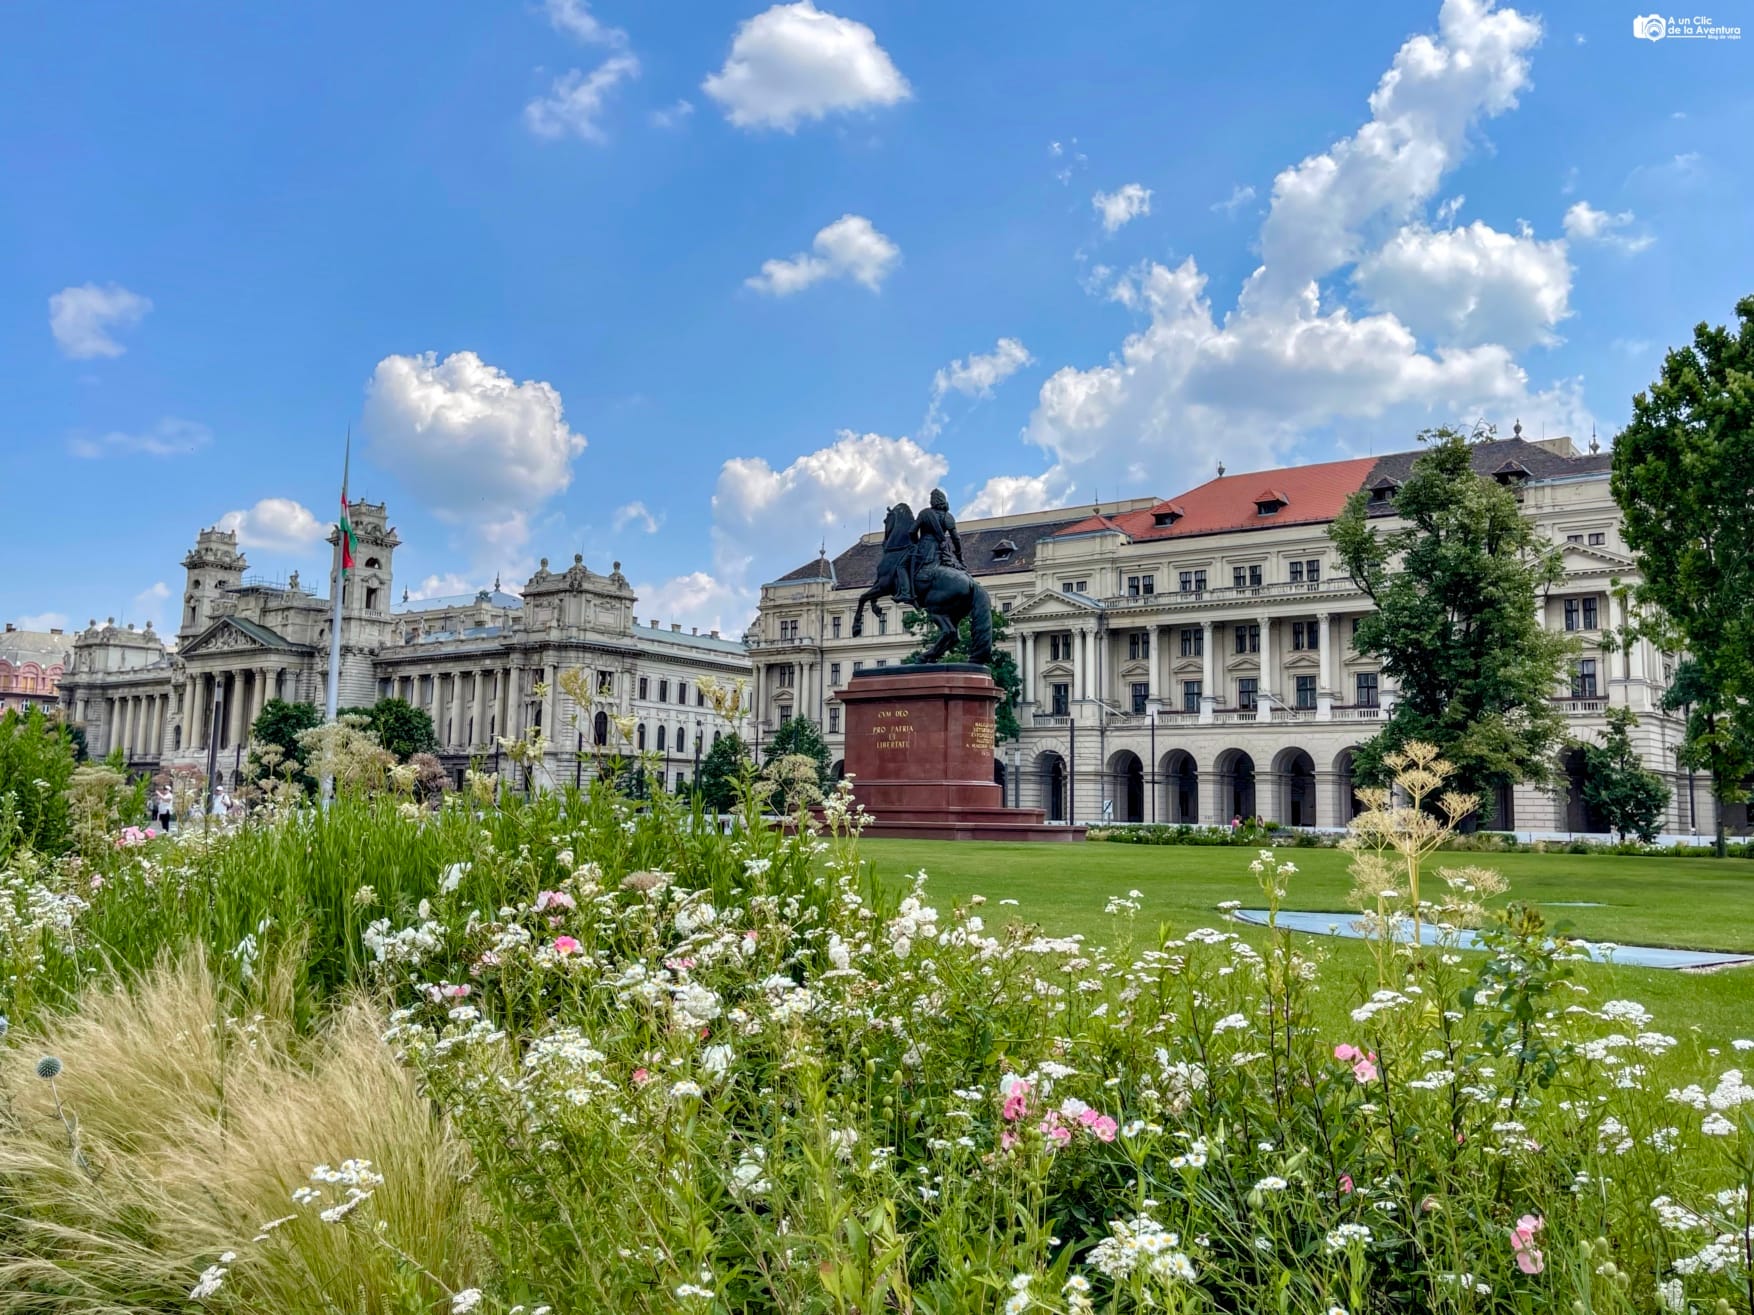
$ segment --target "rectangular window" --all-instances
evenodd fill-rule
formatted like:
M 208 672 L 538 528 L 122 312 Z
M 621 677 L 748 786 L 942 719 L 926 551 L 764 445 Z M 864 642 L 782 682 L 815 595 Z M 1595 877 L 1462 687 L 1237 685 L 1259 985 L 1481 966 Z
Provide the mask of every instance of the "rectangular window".
M 1149 684 L 1144 682 L 1132 682 L 1130 688 L 1132 711 L 1134 715 L 1144 715 L 1147 709 L 1147 703 L 1149 696 Z
M 1069 715 L 1069 695 L 1070 685 L 1066 683 L 1054 683 L 1051 688 L 1051 712 L 1053 716 L 1061 717 Z
M 1245 587 L 1247 579 L 1247 573 L 1245 567 L 1233 567 L 1233 587 L 1238 588 Z
M 1128 596 L 1134 597 L 1155 595 L 1154 574 L 1127 576 L 1127 590 Z
M 1588 544 L 1592 546 L 1605 546 L 1605 532 L 1598 531 L 1589 533 L 1588 538 Z
M 1247 626 L 1248 636 L 1248 653 L 1260 653 L 1260 626 L 1257 622 Z
M 1249 578 L 1248 582 L 1251 587 L 1259 587 L 1263 582 L 1263 567 L 1259 564 L 1255 564 L 1248 567 Z
M 880 668 L 886 667 L 888 663 L 888 659 L 876 659 L 875 665 Z
M 1295 620 L 1292 624 L 1292 650 L 1297 651 L 1304 650 L 1306 646 L 1305 641 L 1306 631 L 1305 622 Z
M 1193 573 L 1190 571 L 1181 571 L 1179 574 L 1179 589 L 1181 593 L 1188 593 L 1193 591 Z
M 878 618 L 878 633 L 882 635 L 887 633 L 888 618 L 888 614 L 886 613 Z
M 852 671 L 856 674 L 864 669 L 864 664 L 863 660 L 854 660 L 852 664 Z
M 638 680 L 638 698 L 645 701 L 649 696 L 649 681 L 647 677 L 641 676 Z
M 1571 543 L 1580 544 L 1584 542 L 1584 535 L 1580 533 L 1566 535 L 1566 542 Z
M 613 694 L 614 684 L 614 674 L 609 671 L 597 671 L 597 693 L 604 695 Z
M 1371 708 L 1379 707 L 1379 677 L 1377 672 L 1361 672 L 1356 674 L 1356 703 L 1358 707 Z
M 667 679 L 659 680 L 658 689 L 658 702 L 665 703 L 669 701 L 669 682 Z
M 1569 631 L 1576 631 L 1579 627 L 1579 603 L 1577 599 L 1568 598 L 1564 600 L 1564 630 Z
M 1572 683 L 1572 697 L 1577 698 L 1593 698 L 1597 696 L 1597 678 L 1596 661 L 1592 659 L 1581 659 L 1578 664 Z
M 1189 680 L 1182 683 L 1183 697 L 1183 712 L 1188 713 L 1199 713 L 1201 709 L 1202 691 L 1202 682 L 1198 680 Z
M 841 679 L 842 663 L 833 661 L 830 665 L 830 686 L 838 687 L 841 683 Z
M 1303 583 L 1304 577 L 1304 563 L 1300 561 L 1294 561 L 1289 564 L 1289 583 Z
M 1306 582 L 1312 584 L 1319 583 L 1321 578 L 1321 559 L 1308 559 L 1305 563 L 1305 574 Z
M 1256 678 L 1239 678 L 1238 683 L 1238 709 L 1242 711 L 1254 711 L 1258 709 L 1257 696 L 1257 690 L 1258 686 Z
M 833 638 L 837 639 L 841 637 L 842 623 L 842 618 L 840 614 L 836 614 L 831 619 L 831 633 Z
M 1248 652 L 1248 625 L 1239 624 L 1234 627 L 1234 653 L 1239 654 L 1244 654 Z
M 839 705 L 831 705 L 828 710 L 828 729 L 831 734 L 840 732 L 841 726 L 841 709 Z
M 1582 600 L 1582 607 L 1583 629 L 1587 631 L 1593 631 L 1598 629 L 1598 599 L 1591 597 L 1587 597 Z
M 1203 656 L 1203 645 L 1204 633 L 1203 628 L 1195 627 L 1181 628 L 1180 635 L 1180 645 L 1181 657 Z
M 1203 569 L 1194 571 L 1194 588 L 1196 592 L 1204 592 L 1207 587 L 1207 572 Z
M 1141 660 L 1150 658 L 1150 636 L 1149 631 L 1129 633 L 1129 660 Z
M 1297 675 L 1295 686 L 1295 706 L 1300 709 L 1312 709 L 1316 707 L 1316 677 L 1312 675 Z

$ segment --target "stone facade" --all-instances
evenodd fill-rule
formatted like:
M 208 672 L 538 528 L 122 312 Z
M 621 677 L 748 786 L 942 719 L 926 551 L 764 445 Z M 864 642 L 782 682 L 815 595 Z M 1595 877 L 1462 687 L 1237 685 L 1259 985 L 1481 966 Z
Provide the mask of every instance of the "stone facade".
M 1393 707 L 1395 684 L 1351 647 L 1353 624 L 1373 606 L 1339 565 L 1326 531 L 1352 491 L 1368 489 L 1374 513 L 1393 523 L 1393 492 L 1418 453 L 1218 477 L 1173 498 L 964 522 L 965 559 L 1010 621 L 1009 645 L 1023 674 L 1022 743 L 999 746 L 993 767 L 1012 804 L 1043 809 L 1052 820 L 1226 823 L 1237 814 L 1323 828 L 1342 825 L 1354 812 L 1350 759 Z M 1708 779 L 1675 768 L 1683 720 L 1660 709 L 1674 660 L 1642 640 L 1623 650 L 1604 642 L 1625 619 L 1611 587 L 1637 578 L 1608 486 L 1608 455 L 1577 452 L 1569 439 L 1526 441 L 1518 436 L 1476 446 L 1476 470 L 1517 488 L 1526 514 L 1564 551 L 1565 580 L 1538 604 L 1543 625 L 1572 632 L 1582 645 L 1568 685 L 1553 692 L 1578 741 L 1598 737 L 1609 704 L 1631 707 L 1641 719 L 1633 735 L 1644 759 L 1671 787 L 1666 833 L 1707 835 L 1716 825 Z M 887 625 L 851 636 L 854 602 L 871 581 L 881 536 L 869 534 L 831 561 L 825 556 L 764 587 L 751 647 L 756 665 L 757 738 L 793 714 L 819 721 L 835 758 L 845 755 L 838 693 L 856 670 L 900 662 L 915 645 L 891 607 Z M 1594 833 L 1602 829 L 1581 802 L 1582 754 L 1568 750 L 1558 791 L 1519 787 L 1492 802 L 1498 826 L 1526 833 Z M 1746 830 L 1740 806 L 1725 821 Z
M 456 779 L 470 765 L 500 766 L 497 742 L 540 726 L 552 741 L 543 774 L 551 783 L 583 778 L 591 770 L 578 751 L 614 741 L 609 716 L 634 717 L 637 747 L 657 752 L 666 785 L 692 778 L 698 756 L 728 727 L 699 693 L 702 676 L 730 682 L 750 675 L 750 662 L 742 642 L 635 618 L 635 597 L 617 562 L 608 575 L 589 570 L 579 554 L 565 571 L 551 572 L 546 558 L 518 596 L 495 587 L 475 594 L 393 604 L 393 554 L 401 542 L 382 504 L 350 503 L 356 566 L 344 588 L 339 704 L 366 706 L 382 697 L 400 697 L 431 714 L 445 764 Z M 333 605 L 292 578 L 271 583 L 252 577 L 232 531 L 204 529 L 184 561 L 185 581 L 178 634 L 168 644 L 151 629 L 95 624 L 72 638 L 72 664 L 60 684 L 68 717 L 84 726 L 94 756 L 122 746 L 132 770 L 193 766 L 233 783 L 244 768 L 250 726 L 270 697 L 322 705 L 328 673 Z M 557 680 L 572 667 L 587 670 L 600 694 L 595 710 L 579 711 Z
M 8 622 L 0 634 L 0 717 L 9 711 L 22 713 L 34 707 L 52 710 L 58 705 L 58 685 L 69 659 L 72 641 L 60 628 L 43 631 L 23 630 Z

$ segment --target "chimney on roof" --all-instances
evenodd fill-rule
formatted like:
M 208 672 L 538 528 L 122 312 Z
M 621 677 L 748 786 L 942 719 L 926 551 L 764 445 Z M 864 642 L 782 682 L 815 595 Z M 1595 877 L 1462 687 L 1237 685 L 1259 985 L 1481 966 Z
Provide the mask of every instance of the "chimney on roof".
M 64 633 L 62 628 L 58 627 L 51 627 L 49 633 L 52 635 L 61 635 Z
M 697 636 L 699 633 L 698 626 L 691 626 L 691 634 Z
M 671 631 L 674 633 L 680 633 L 682 627 L 680 623 L 671 623 Z
M 720 633 L 718 629 L 712 629 L 709 633 L 712 638 L 716 639 L 720 638 Z
M 656 629 L 660 628 L 660 621 L 656 617 L 649 620 L 649 628 Z
M 16 628 L 15 624 L 11 622 L 7 622 L 5 625 L 5 632 L 14 632 Z

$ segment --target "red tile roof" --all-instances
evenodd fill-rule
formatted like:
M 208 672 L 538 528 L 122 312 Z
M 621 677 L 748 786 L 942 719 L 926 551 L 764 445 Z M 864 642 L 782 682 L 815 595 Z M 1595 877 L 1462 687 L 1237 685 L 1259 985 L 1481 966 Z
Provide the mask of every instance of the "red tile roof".
M 1227 475 L 1210 481 L 1149 509 L 1115 516 L 1099 515 L 1088 517 L 1059 531 L 1056 537 L 1118 529 L 1136 541 L 1186 537 L 1236 530 L 1331 521 L 1341 511 L 1348 496 L 1362 487 L 1378 459 L 1365 458 Z M 1272 515 L 1260 515 L 1256 502 L 1267 495 L 1284 499 L 1285 505 Z M 1173 525 L 1155 524 L 1158 512 L 1178 513 Z

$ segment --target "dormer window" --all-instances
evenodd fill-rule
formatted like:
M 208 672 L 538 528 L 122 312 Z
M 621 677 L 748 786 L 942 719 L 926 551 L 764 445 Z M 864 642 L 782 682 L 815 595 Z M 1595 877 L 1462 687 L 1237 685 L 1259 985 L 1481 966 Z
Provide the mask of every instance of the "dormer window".
M 1400 487 L 1400 482 L 1390 477 L 1384 476 L 1368 486 L 1370 505 L 1382 506 L 1388 504 Z
M 1521 484 L 1530 479 L 1530 472 L 1520 463 L 1514 460 L 1506 460 L 1492 472 L 1494 479 L 1502 485 Z
M 1153 525 L 1159 527 L 1166 527 L 1174 525 L 1185 513 L 1180 504 L 1166 503 L 1155 509 L 1153 513 Z
M 1017 546 L 1013 540 L 1003 539 L 992 548 L 992 556 L 994 560 L 999 561 L 1007 560 L 1014 556 L 1017 551 Z
M 1266 489 L 1257 495 L 1254 501 L 1257 508 L 1257 514 L 1261 516 L 1269 516 L 1275 514 L 1288 504 L 1289 500 L 1283 492 L 1275 489 Z

